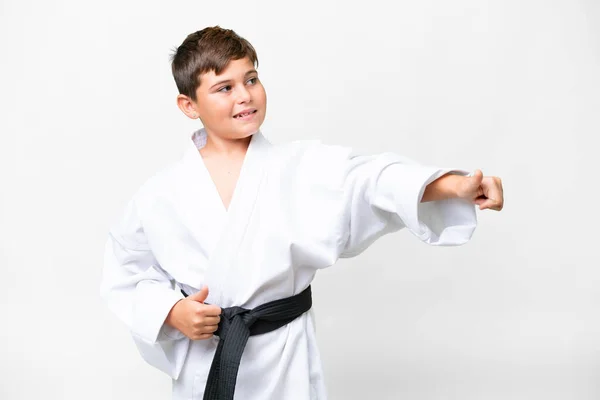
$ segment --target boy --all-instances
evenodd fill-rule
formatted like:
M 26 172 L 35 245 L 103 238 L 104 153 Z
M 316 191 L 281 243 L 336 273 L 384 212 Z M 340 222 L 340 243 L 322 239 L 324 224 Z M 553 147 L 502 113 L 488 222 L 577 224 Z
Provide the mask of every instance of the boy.
M 310 284 L 317 270 L 333 265 L 338 258 L 356 256 L 383 235 L 406 227 L 423 242 L 433 245 L 460 245 L 469 240 L 476 226 L 475 203 L 482 209 L 500 210 L 503 205 L 502 185 L 497 177 L 484 177 L 478 169 L 471 177 L 461 171 L 419 165 L 410 160 L 391 153 L 360 157 L 344 147 L 325 145 L 315 141 L 299 141 L 283 145 L 271 145 L 259 130 L 266 114 L 266 95 L 256 70 L 259 61 L 251 44 L 231 31 L 212 26 L 189 35 L 173 55 L 172 70 L 179 92 L 177 103 L 184 115 L 201 121 L 204 127 L 193 134 L 185 157 L 149 179 L 131 199 L 120 222 L 112 228 L 106 246 L 102 293 L 110 309 L 126 323 L 144 360 L 173 377 L 173 399 L 261 399 L 326 399 L 311 307 Z

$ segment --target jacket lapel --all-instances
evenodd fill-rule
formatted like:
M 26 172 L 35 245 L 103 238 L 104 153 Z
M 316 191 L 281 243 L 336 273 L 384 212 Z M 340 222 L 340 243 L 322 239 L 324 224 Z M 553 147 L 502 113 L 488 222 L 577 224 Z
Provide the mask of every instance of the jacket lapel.
M 242 266 L 238 265 L 240 246 L 248 227 L 252 214 L 255 209 L 261 185 L 264 178 L 270 144 L 259 131 L 253 135 L 238 180 L 225 220 L 221 234 L 209 258 L 209 267 L 207 273 L 207 281 L 211 292 L 219 297 L 214 300 L 222 307 L 232 306 L 233 299 L 224 296 L 224 291 L 235 292 L 236 278 L 236 270 Z
M 184 284 L 194 287 L 201 283 L 209 286 L 209 296 L 206 301 L 225 307 L 230 305 L 231 299 L 226 298 L 223 293 L 231 290 L 236 280 L 233 276 L 237 267 L 239 249 L 256 204 L 259 192 L 265 173 L 265 168 L 271 145 L 259 130 L 252 136 L 228 210 L 223 205 L 209 173 L 204 164 L 198 150 L 199 141 L 206 132 L 201 131 L 194 133 L 194 140 L 183 158 L 184 174 L 178 186 L 183 185 L 181 192 L 186 194 L 177 200 L 181 202 L 186 225 L 196 245 L 200 247 L 208 260 L 208 266 L 201 267 L 190 265 Z

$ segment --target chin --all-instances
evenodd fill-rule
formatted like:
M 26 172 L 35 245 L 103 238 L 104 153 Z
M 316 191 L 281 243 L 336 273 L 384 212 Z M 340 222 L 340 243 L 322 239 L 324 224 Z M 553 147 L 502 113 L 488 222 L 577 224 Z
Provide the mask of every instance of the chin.
M 227 139 L 234 140 L 244 139 L 249 137 L 251 136 L 259 130 L 257 129 L 247 129 L 249 130 L 243 129 L 245 130 L 237 130 L 233 133 L 231 133 L 227 135 Z
M 259 131 L 261 125 L 259 124 L 252 124 L 237 130 L 237 136 L 240 138 L 245 138 L 252 135 L 258 131 Z

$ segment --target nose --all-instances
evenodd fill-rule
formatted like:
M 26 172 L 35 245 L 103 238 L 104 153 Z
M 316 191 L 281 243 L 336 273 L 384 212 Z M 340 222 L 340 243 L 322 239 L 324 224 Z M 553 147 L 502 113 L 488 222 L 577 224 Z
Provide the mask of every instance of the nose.
M 242 85 L 238 91 L 238 95 L 237 99 L 238 103 L 246 103 L 250 101 L 251 100 L 251 96 L 250 93 L 245 86 Z

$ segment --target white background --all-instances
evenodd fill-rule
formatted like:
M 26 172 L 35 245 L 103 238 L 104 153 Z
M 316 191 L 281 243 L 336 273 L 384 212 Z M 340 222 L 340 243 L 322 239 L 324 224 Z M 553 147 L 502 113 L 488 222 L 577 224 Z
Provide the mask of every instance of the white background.
M 596 0 L 463 0 L 381 1 L 223 2 L 177 1 L 95 2 L 2 0 L 0 8 L 0 399 L 169 399 L 170 378 L 143 363 L 126 329 L 98 298 L 103 249 L 108 229 L 135 190 L 146 178 L 181 155 L 191 132 L 201 126 L 182 115 L 174 103 L 177 92 L 170 70 L 169 54 L 189 33 L 215 24 L 233 30 L 253 43 L 259 53 L 259 72 L 270 101 L 263 133 L 274 143 L 306 138 L 357 147 L 367 152 L 393 151 L 427 163 L 466 169 L 479 168 L 504 180 L 506 203 L 503 212 L 478 212 L 480 225 L 471 242 L 459 248 L 428 247 L 406 231 L 386 236 L 357 258 L 345 260 L 318 275 L 313 288 L 319 340 L 330 399 L 600 399 L 600 264 L 598 254 L 598 134 L 600 130 L 600 3 Z

